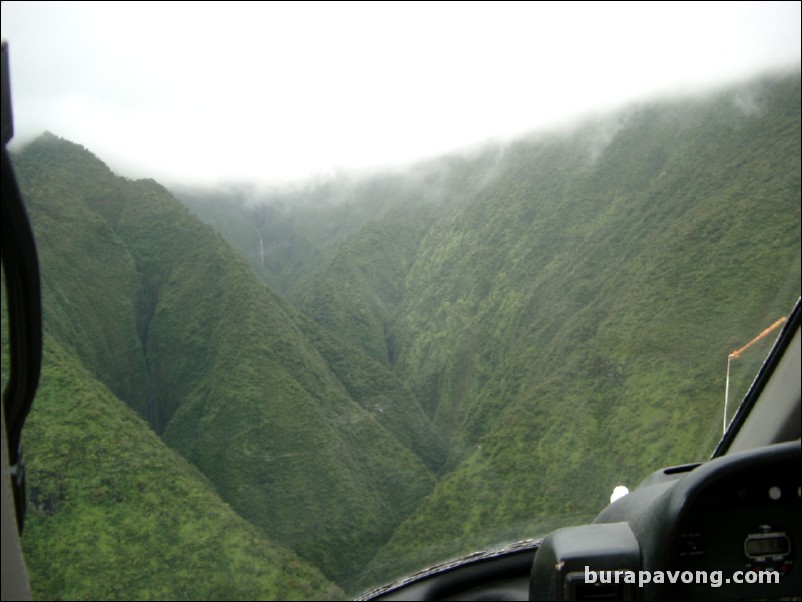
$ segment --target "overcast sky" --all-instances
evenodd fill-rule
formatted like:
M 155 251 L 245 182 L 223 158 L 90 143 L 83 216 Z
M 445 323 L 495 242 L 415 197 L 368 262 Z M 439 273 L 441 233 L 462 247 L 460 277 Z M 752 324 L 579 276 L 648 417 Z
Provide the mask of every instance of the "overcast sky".
M 686 92 L 746 78 L 757 73 L 800 63 L 800 2 L 579 3 L 405 3 L 145 3 L 2 2 L 2 38 L 9 42 L 17 143 L 46 130 L 84 145 L 118 172 L 129 177 L 153 177 L 169 184 L 243 180 L 276 183 L 350 170 L 396 165 L 470 145 L 562 124 L 574 117 L 663 93 Z

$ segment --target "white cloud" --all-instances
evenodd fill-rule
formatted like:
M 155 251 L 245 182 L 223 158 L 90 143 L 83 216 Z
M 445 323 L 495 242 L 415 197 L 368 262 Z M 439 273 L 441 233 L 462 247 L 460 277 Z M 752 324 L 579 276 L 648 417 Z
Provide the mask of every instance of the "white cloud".
M 706 3 L 364 3 L 2 3 L 2 35 L 10 44 L 16 129 L 22 139 L 46 129 L 85 145 L 127 176 L 153 176 L 168 181 L 211 181 L 219 179 L 290 180 L 316 173 L 405 162 L 490 138 L 503 138 L 650 95 L 713 86 L 767 69 L 800 62 L 800 3 Z

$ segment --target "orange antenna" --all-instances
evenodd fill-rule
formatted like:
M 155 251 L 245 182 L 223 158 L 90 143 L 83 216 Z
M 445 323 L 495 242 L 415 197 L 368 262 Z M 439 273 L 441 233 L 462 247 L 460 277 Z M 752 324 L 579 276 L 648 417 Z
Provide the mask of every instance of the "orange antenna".
M 726 434 L 728 423 L 727 419 L 729 394 L 730 374 L 730 368 L 732 360 L 738 359 L 743 352 L 775 330 L 787 320 L 783 317 L 777 320 L 771 325 L 742 347 L 734 351 L 728 356 L 726 381 L 725 390 L 725 401 L 723 423 L 723 430 Z
M 777 320 L 770 326 L 764 330 L 752 340 L 742 347 L 732 352 L 729 356 L 733 359 L 739 359 L 740 354 L 776 329 L 786 321 L 785 316 Z

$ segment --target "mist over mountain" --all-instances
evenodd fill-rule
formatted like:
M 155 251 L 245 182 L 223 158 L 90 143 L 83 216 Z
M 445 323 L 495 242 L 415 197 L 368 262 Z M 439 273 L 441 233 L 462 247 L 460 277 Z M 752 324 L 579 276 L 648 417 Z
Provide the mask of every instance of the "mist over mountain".
M 355 191 L 346 209 L 336 188 L 330 203 L 296 196 L 293 203 L 261 205 L 277 215 L 283 237 L 294 231 L 292 224 L 321 224 L 315 235 L 301 238 L 290 257 L 314 274 L 284 288 L 285 295 L 313 319 L 387 364 L 408 385 L 449 445 L 447 472 L 416 514 L 404 523 L 380 557 L 391 567 L 410 554 L 419 562 L 424 541 L 433 547 L 429 561 L 499 541 L 540 534 L 564 522 L 589 520 L 618 483 L 635 483 L 654 466 L 706 459 L 719 436 L 727 353 L 788 311 L 799 293 L 800 248 L 799 75 L 767 77 L 708 96 L 643 104 L 614 115 L 601 116 L 570 130 L 526 138 L 509 145 L 422 166 L 435 178 L 406 177 L 369 177 L 348 186 Z M 245 216 L 261 207 L 252 201 L 241 213 L 228 204 L 204 205 L 187 196 L 181 201 L 252 257 L 244 234 L 259 231 L 268 247 L 273 239 Z M 739 370 L 738 393 L 743 395 L 768 344 Z M 403 189 L 410 200 L 387 212 L 383 203 Z M 226 224 L 214 218 L 215 211 L 226 212 Z
M 175 189 L 175 197 L 156 182 L 119 179 L 85 149 L 49 134 L 13 157 L 34 228 L 41 257 L 48 353 L 43 383 L 26 435 L 32 495 L 31 535 L 25 539 L 38 598 L 79 597 L 92 590 L 109 597 L 310 597 L 347 594 L 476 547 L 542 535 L 552 528 L 593 518 L 617 484 L 632 485 L 660 466 L 706 459 L 720 433 L 725 357 L 790 308 L 800 292 L 800 79 L 798 73 L 755 81 L 708 97 L 646 104 L 563 131 L 449 157 L 402 172 L 339 179 L 249 199 L 240 191 Z M 187 562 L 180 575 L 215 566 L 198 582 L 125 578 L 116 590 L 112 576 L 137 556 L 169 547 Z M 65 543 L 76 526 L 102 535 L 103 564 L 92 564 Z M 732 388 L 743 394 L 769 340 L 739 366 Z M 224 549 L 211 560 L 202 550 L 206 533 L 229 533 Z

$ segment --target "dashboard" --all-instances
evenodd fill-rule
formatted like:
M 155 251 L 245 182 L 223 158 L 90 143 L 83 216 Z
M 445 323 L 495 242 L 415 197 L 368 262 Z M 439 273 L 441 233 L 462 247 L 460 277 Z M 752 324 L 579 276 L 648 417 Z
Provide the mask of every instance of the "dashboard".
M 801 502 L 800 444 L 798 440 L 727 455 L 700 465 L 688 465 L 658 470 L 644 480 L 636 490 L 607 507 L 592 524 L 557 530 L 541 541 L 526 541 L 440 565 L 361 598 L 365 600 L 732 600 L 744 599 L 799 600 L 802 577 L 799 560 Z M 771 579 L 760 577 L 759 571 L 777 571 Z M 762 578 L 764 583 L 749 583 Z
M 652 473 L 635 491 L 607 507 L 591 525 L 559 530 L 545 539 L 534 560 L 530 594 L 533 600 L 623 599 L 638 600 L 688 599 L 692 600 L 799 599 L 801 578 L 796 556 L 800 547 L 800 442 L 794 441 L 728 455 L 700 465 L 671 468 Z M 758 575 L 762 571 L 776 571 L 776 575 Z

